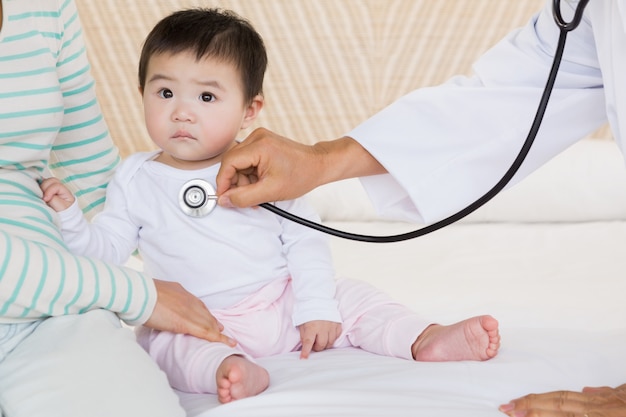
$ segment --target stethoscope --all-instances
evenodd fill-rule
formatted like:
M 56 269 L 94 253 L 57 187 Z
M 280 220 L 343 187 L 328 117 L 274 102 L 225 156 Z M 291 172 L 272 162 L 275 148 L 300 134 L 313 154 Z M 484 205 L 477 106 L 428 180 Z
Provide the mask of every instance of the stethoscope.
M 550 72 L 532 124 L 526 139 L 516 158 L 500 180 L 488 191 L 481 197 L 460 211 L 442 220 L 414 231 L 397 235 L 383 236 L 372 236 L 351 233 L 331 228 L 294 215 L 271 204 L 267 203 L 260 204 L 260 206 L 284 218 L 314 229 L 334 236 L 357 241 L 378 243 L 399 242 L 422 236 L 440 229 L 462 219 L 482 206 L 498 194 L 510 181 L 518 170 L 528 154 L 540 127 L 551 95 L 562 58 L 568 32 L 577 28 L 581 22 L 584 10 L 589 0 L 580 0 L 571 21 L 567 22 L 562 18 L 560 0 L 553 0 L 553 16 L 560 33 L 556 51 Z M 184 184 L 179 193 L 179 203 L 182 210 L 189 216 L 200 217 L 207 215 L 214 209 L 217 203 L 217 197 L 214 187 L 207 181 L 200 179 L 193 179 Z

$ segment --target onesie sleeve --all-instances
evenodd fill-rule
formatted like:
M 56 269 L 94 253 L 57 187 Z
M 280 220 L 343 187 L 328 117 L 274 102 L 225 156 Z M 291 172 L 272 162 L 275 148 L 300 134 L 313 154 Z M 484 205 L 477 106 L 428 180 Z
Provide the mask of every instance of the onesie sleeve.
M 347 134 L 363 145 L 387 170 L 389 174 L 362 178 L 362 182 L 379 213 L 383 216 L 418 222 L 431 223 L 456 212 L 483 195 L 500 180 L 518 154 L 527 136 L 547 80 L 559 34 L 551 13 L 551 2 L 547 2 L 544 10 L 532 18 L 526 26 L 513 32 L 481 57 L 474 66 L 474 76 L 456 77 L 439 86 L 418 89 L 401 98 Z M 527 158 L 510 185 L 514 184 L 575 142 L 607 122 L 603 83 L 590 22 L 586 16 L 577 29 L 569 33 L 563 59 L 543 124 Z M 563 2 L 564 8 L 570 6 L 569 2 Z
M 81 213 L 76 202 L 69 208 L 59 213 L 61 231 L 64 241 L 73 253 L 98 259 L 118 265 L 123 265 L 137 248 L 139 237 L 140 226 L 134 223 L 127 206 L 128 198 L 128 185 L 137 171 L 150 153 L 139 153 L 129 157 L 119 167 L 107 188 L 104 210 L 99 213 L 89 222 Z
M 293 313 L 293 322 L 295 326 L 314 320 L 323 320 L 341 323 L 342 319 L 338 309 L 338 304 L 335 298 L 336 284 L 331 252 L 326 236 L 319 232 L 280 217 L 283 229 L 282 238 L 284 254 L 287 258 L 288 268 L 290 272 L 296 300 Z M 285 210 L 313 221 L 320 222 L 319 217 L 303 197 L 295 200 L 276 202 L 277 206 Z

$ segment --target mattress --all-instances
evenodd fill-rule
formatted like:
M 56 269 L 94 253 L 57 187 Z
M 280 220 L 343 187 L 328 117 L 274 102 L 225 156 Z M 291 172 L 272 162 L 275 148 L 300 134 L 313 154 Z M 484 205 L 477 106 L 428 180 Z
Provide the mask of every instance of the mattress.
M 434 322 L 445 324 L 478 314 L 493 314 L 500 322 L 502 346 L 498 356 L 486 362 L 421 363 L 379 356 L 356 349 L 338 349 L 315 353 L 307 360 L 300 360 L 296 352 L 258 360 L 271 374 L 270 388 L 257 396 L 221 406 L 213 395 L 178 393 L 189 416 L 325 416 L 329 417 L 376 416 L 503 416 L 496 407 L 524 394 L 562 389 L 581 390 L 584 386 L 617 385 L 626 382 L 626 311 L 623 249 L 626 245 L 626 225 L 618 221 L 556 224 L 466 224 L 453 226 L 434 234 L 407 243 L 375 245 L 331 239 L 338 274 L 371 282 Z M 333 223 L 365 233 L 400 232 L 410 227 L 403 224 L 383 223 Z
M 266 417 L 320 416 L 337 417 L 368 416 L 376 417 L 391 416 L 492 417 L 504 416 L 497 409 L 499 405 L 524 394 L 562 389 L 578 390 L 587 385 L 618 385 L 625 381 L 626 363 L 623 359 L 626 346 L 626 331 L 612 331 L 512 328 L 505 328 L 502 333 L 503 345 L 499 356 L 487 362 L 449 362 L 427 363 L 377 356 L 354 348 L 330 350 L 314 354 L 307 360 L 300 360 L 296 352 L 259 360 L 271 373 L 271 386 L 258 396 L 219 406 L 215 396 L 210 395 L 179 393 L 183 405 L 191 416 L 243 416 Z

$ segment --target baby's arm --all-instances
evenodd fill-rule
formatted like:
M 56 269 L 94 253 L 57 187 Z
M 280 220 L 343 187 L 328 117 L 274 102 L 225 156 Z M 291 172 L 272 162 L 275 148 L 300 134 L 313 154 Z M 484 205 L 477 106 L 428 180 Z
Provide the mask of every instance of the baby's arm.
M 138 157 L 120 165 L 116 170 L 116 173 L 106 188 L 106 207 L 89 223 L 78 204 L 78 200 L 70 192 L 71 188 L 64 185 L 60 179 L 50 178 L 42 180 L 43 200 L 58 213 L 58 218 L 62 237 L 68 249 L 75 254 L 99 259 L 117 265 L 123 265 L 137 247 L 138 231 L 138 226 L 131 221 L 127 208 L 127 197 L 125 193 L 125 185 L 134 172 L 142 158 Z
M 75 197 L 67 187 L 61 183 L 59 179 L 53 177 L 45 179 L 40 183 L 40 187 L 43 193 L 43 201 L 50 207 L 57 212 L 63 211 L 71 206 L 75 202 Z
M 302 348 L 300 358 L 307 359 L 311 351 L 321 351 L 332 347 L 342 331 L 341 319 L 335 294 L 336 290 L 334 272 L 330 250 L 326 236 L 316 231 L 290 221 L 281 221 L 283 231 L 281 236 L 287 261 L 296 300 L 293 313 L 293 321 L 299 330 L 301 338 Z M 286 210 L 313 221 L 319 221 L 319 217 L 303 198 L 289 201 L 276 203 Z

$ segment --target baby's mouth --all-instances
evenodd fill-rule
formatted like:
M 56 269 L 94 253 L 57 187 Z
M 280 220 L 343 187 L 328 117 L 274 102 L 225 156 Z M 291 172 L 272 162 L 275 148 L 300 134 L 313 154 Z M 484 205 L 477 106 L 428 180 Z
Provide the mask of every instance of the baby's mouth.
M 185 131 L 178 131 L 171 137 L 174 139 L 195 139 L 191 134 Z

